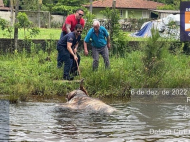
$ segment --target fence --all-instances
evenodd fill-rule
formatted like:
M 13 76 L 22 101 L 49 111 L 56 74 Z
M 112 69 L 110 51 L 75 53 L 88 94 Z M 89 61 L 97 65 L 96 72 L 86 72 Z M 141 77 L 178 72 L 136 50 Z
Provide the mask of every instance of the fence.
M 32 11 L 22 10 L 18 12 L 25 12 L 29 18 L 30 22 L 31 21 L 39 27 L 46 28 L 61 28 L 61 27 L 64 22 L 66 17 L 61 15 L 51 15 L 49 11 Z M 130 32 L 139 30 L 144 22 L 151 21 L 151 19 L 121 19 L 119 22 L 122 30 Z M 0 17 L 7 20 L 7 21 L 11 21 L 11 12 L 7 11 L 0 11 Z M 110 20 L 108 19 L 97 19 L 100 21 L 101 25 L 105 27 L 109 30 L 110 30 Z M 13 13 L 13 17 L 14 19 L 14 15 Z
M 21 10 L 18 12 L 25 12 L 27 15 L 30 21 L 31 21 L 37 26 L 43 28 L 51 28 L 52 26 L 55 27 L 55 23 L 57 27 L 61 27 L 63 22 L 64 22 L 65 18 L 65 16 L 57 15 L 51 15 L 49 11 L 43 11 L 37 12 L 39 11 L 33 11 Z M 10 22 L 10 24 L 12 20 L 10 19 L 12 18 L 14 19 L 15 18 L 15 14 L 13 12 L 13 17 L 11 17 L 11 12 L 9 11 L 0 11 L 0 16 L 1 18 L 6 20 Z M 13 21 L 14 23 L 14 20 Z
M 125 31 L 129 32 L 136 31 L 140 30 L 141 27 L 144 22 L 150 21 L 153 19 L 121 19 L 119 22 L 120 25 L 122 30 Z M 101 25 L 105 27 L 106 29 L 110 30 L 110 22 L 112 22 L 108 19 L 96 19 L 99 20 Z
M 57 44 L 58 40 L 40 40 L 34 39 L 29 41 L 23 40 L 18 40 L 18 51 L 22 51 L 24 47 L 27 51 L 30 51 L 31 46 L 35 46 L 38 49 L 42 49 L 48 51 L 56 49 Z M 14 47 L 14 39 L 0 39 L 0 49 L 1 53 L 11 52 L 15 50 Z M 126 44 L 132 48 L 136 48 L 135 49 L 139 46 L 139 42 L 137 41 L 130 41 Z M 83 41 L 80 41 L 78 49 L 80 52 L 83 48 Z M 91 48 L 90 44 L 86 44 L 88 45 L 88 49 L 91 50 Z

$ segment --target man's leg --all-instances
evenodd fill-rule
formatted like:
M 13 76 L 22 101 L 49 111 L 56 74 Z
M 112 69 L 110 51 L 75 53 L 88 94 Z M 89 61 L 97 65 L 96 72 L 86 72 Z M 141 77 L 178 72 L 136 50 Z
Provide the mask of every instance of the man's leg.
M 103 47 L 105 48 L 101 48 L 100 54 L 101 54 L 104 60 L 105 66 L 105 68 L 109 68 L 110 64 L 109 59 L 109 52 L 107 46 Z
M 70 73 L 71 62 L 70 58 L 65 58 L 67 59 L 63 62 L 65 63 L 64 66 L 64 70 L 63 79 L 68 80 L 73 80 L 73 78 L 71 78 L 69 74 L 70 74 L 69 71 Z
M 71 66 L 70 54 L 68 50 L 65 48 L 63 48 L 63 56 L 64 66 L 63 75 L 63 79 L 68 80 L 73 80 L 73 78 L 71 78 L 69 74 Z
M 97 48 L 93 47 L 92 46 L 92 50 L 93 64 L 93 71 L 97 70 L 98 69 L 99 61 L 99 53 Z
M 63 60 L 64 56 L 63 50 L 58 50 L 57 63 L 57 68 L 61 68 L 63 64 Z

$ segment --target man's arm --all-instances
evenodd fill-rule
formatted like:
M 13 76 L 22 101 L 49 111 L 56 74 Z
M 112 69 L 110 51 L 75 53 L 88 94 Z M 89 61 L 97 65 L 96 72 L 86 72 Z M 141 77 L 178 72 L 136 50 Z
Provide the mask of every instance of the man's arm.
M 109 50 L 111 48 L 110 41 L 110 37 L 108 32 L 104 26 L 103 28 L 105 36 L 107 39 L 107 46 Z
M 71 32 L 70 27 L 71 29 L 71 25 L 70 24 L 66 24 L 66 29 L 68 34 L 69 33 Z
M 83 42 L 84 48 L 84 54 L 87 55 L 88 55 L 87 43 L 91 42 L 90 41 L 91 36 L 92 32 L 92 27 L 88 32 L 84 40 L 84 44 Z
M 68 42 L 67 43 L 67 49 L 72 56 L 73 56 L 76 61 L 78 60 L 76 53 L 75 55 L 71 47 L 72 45 L 72 43 Z
M 108 36 L 107 39 L 107 46 L 109 50 L 111 48 L 110 41 L 110 36 Z
M 84 43 L 84 54 L 87 55 L 88 55 L 87 43 L 84 41 L 83 45 Z
M 77 52 L 77 49 L 79 44 L 78 42 L 75 46 L 74 50 L 74 54 L 78 53 Z

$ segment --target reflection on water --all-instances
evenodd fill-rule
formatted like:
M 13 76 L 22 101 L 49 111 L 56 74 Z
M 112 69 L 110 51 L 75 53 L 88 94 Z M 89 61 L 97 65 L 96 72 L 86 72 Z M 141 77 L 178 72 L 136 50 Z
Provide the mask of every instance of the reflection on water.
M 105 115 L 89 114 L 81 112 L 68 112 L 56 106 L 59 104 L 49 103 L 23 103 L 16 105 L 10 105 L 10 139 L 18 141 L 46 141 L 77 142 L 89 142 L 93 141 L 100 142 L 104 141 L 117 142 L 133 141 L 136 142 L 151 142 L 156 141 L 160 142 L 173 141 L 189 141 L 190 137 L 190 117 L 183 117 L 184 113 L 190 113 L 190 106 L 182 104 L 173 104 L 166 103 L 161 104 L 133 102 L 124 103 L 120 102 L 109 104 L 118 109 L 118 112 L 113 114 L 109 116 Z
M 0 141 L 5 141 L 9 139 L 9 102 L 5 100 L 0 100 Z

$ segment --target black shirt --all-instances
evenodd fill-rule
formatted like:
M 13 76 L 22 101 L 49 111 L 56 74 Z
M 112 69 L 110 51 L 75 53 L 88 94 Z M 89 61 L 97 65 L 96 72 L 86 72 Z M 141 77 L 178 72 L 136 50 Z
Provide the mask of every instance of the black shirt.
M 76 37 L 74 32 L 70 32 L 72 33 L 69 33 L 62 37 L 58 42 L 58 46 L 63 46 L 61 47 L 67 48 L 67 42 L 73 43 L 72 44 L 72 50 L 76 44 L 80 41 L 81 37 L 81 36 L 80 34 L 76 40 Z

